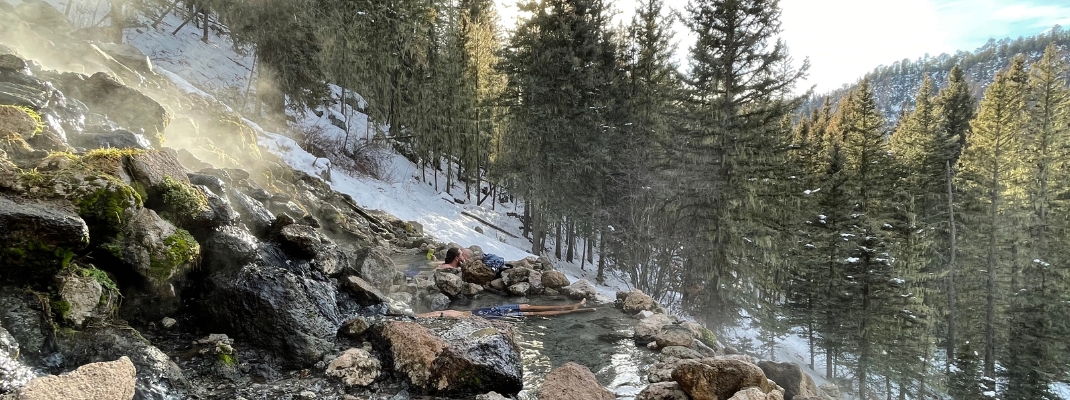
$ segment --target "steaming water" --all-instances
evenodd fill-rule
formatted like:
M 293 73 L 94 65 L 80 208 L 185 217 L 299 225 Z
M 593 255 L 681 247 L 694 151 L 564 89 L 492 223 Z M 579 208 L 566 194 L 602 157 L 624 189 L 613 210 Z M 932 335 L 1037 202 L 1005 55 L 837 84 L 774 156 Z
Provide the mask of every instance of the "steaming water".
M 600 383 L 615 393 L 618 399 L 631 399 L 646 386 L 647 368 L 657 362 L 657 354 L 644 347 L 637 346 L 632 338 L 632 330 L 637 321 L 614 308 L 612 304 L 591 304 L 597 311 L 562 315 L 553 317 L 520 317 L 503 319 L 516 327 L 523 360 L 524 388 L 518 396 L 522 399 L 534 399 L 538 388 L 551 370 L 568 362 L 575 362 L 589 368 L 595 375 Z M 563 296 L 550 296 L 506 297 L 484 292 L 470 299 L 458 299 L 451 304 L 450 309 L 466 310 L 508 303 L 528 303 L 534 305 L 562 305 L 576 302 Z M 426 259 L 419 256 L 398 256 L 394 258 L 400 271 L 424 271 L 433 268 Z

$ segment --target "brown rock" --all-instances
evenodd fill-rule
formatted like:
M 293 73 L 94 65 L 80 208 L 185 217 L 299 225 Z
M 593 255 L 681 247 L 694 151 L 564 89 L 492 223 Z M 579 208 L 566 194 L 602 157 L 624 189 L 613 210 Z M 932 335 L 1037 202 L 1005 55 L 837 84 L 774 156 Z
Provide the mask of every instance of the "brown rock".
M 575 363 L 569 362 L 551 371 L 543 383 L 538 393 L 538 400 L 612 400 L 616 397 L 607 389 L 601 386 L 592 372 L 586 367 Z
M 391 348 L 391 357 L 394 361 L 394 369 L 408 377 L 413 385 L 420 387 L 431 386 L 433 366 L 434 362 L 438 356 L 447 346 L 446 342 L 439 338 L 434 336 L 425 328 L 413 322 L 390 322 L 384 326 L 382 334 L 390 343 L 395 344 Z
M 628 293 L 624 300 L 623 309 L 625 312 L 634 313 L 641 311 L 652 311 L 656 309 L 657 305 L 653 298 L 639 290 L 635 289 Z
M 464 282 L 473 283 L 478 285 L 485 286 L 490 282 L 496 278 L 495 271 L 480 261 L 474 260 L 462 266 L 463 276 Z
M 802 371 L 799 365 L 790 362 L 778 363 L 767 361 L 762 361 L 757 364 L 763 371 L 768 378 L 772 380 L 784 389 L 784 399 L 791 400 L 797 396 L 808 397 L 815 397 L 820 398 L 820 391 L 811 377 Z
M 160 189 L 167 177 L 177 182 L 188 184 L 190 183 L 185 169 L 178 159 L 177 152 L 171 149 L 165 149 L 161 151 L 150 150 L 129 155 L 126 161 L 129 171 L 134 179 L 151 189 Z
M 732 360 L 704 359 L 700 361 L 685 360 L 672 373 L 673 380 L 677 382 L 685 392 L 695 400 L 723 400 L 728 399 L 737 392 L 745 388 L 753 386 L 761 389 L 765 394 L 775 389 L 768 381 L 760 368 L 756 365 Z
M 655 341 L 660 349 L 661 348 L 672 346 L 681 346 L 690 348 L 694 339 L 690 330 L 682 326 L 673 324 L 664 325 L 655 337 Z
M 557 289 L 563 287 L 568 286 L 570 283 L 567 277 L 562 272 L 558 271 L 546 271 L 542 273 L 541 279 L 543 286 L 547 288 L 553 289 Z
M 18 400 L 51 400 L 55 399 L 76 400 L 129 400 L 133 398 L 135 390 L 135 367 L 128 357 L 124 356 L 115 361 L 86 364 L 70 373 L 58 376 L 46 376 L 37 378 L 31 381 L 19 392 Z
M 16 133 L 24 139 L 28 139 L 33 136 L 40 128 L 40 124 L 39 120 L 34 118 L 24 110 L 10 105 L 0 105 L 0 131 Z

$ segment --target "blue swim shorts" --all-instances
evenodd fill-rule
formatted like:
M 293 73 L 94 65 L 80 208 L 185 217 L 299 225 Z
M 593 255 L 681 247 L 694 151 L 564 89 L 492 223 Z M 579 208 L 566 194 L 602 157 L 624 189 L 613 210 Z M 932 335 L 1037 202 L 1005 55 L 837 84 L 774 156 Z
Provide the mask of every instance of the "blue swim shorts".
M 487 318 L 496 318 L 510 316 L 521 316 L 523 315 L 518 304 L 506 304 L 498 306 L 479 308 L 472 311 L 472 315 Z

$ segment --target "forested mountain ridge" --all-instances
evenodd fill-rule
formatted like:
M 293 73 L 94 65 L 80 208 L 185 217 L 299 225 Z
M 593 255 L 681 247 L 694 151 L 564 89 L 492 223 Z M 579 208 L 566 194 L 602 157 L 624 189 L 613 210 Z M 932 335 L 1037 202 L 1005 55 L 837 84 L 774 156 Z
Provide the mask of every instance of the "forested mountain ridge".
M 914 104 L 918 91 L 925 77 L 932 79 L 938 90 L 946 87 L 950 70 L 957 65 L 963 70 L 966 80 L 970 82 L 973 98 L 980 99 L 984 91 L 994 80 L 997 72 L 1007 66 L 1016 55 L 1022 54 L 1028 62 L 1034 62 L 1042 57 L 1046 46 L 1051 43 L 1064 47 L 1070 46 L 1070 30 L 1057 25 L 1051 29 L 1034 36 L 1016 38 L 990 39 L 986 44 L 973 51 L 960 50 L 953 54 L 928 55 L 914 60 L 906 59 L 879 66 L 861 78 L 867 80 L 876 97 L 879 108 L 889 123 L 894 124 L 907 107 Z M 802 110 L 806 115 L 820 108 L 826 96 L 835 104 L 845 95 L 859 85 L 855 82 L 825 93 L 815 94 L 804 106 Z

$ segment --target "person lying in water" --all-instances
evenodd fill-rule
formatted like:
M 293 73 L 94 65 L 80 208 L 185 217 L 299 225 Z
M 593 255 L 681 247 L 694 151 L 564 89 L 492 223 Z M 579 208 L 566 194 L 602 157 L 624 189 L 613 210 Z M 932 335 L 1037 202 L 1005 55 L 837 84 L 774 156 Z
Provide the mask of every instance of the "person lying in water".
M 578 312 L 595 311 L 595 308 L 582 308 L 586 303 L 586 298 L 578 303 L 566 305 L 552 306 L 537 306 L 526 304 L 507 304 L 496 306 L 480 308 L 469 311 L 447 310 L 424 313 L 415 315 L 422 318 L 444 317 L 449 318 L 462 318 L 472 316 L 478 316 L 486 318 L 515 317 L 526 316 L 541 316 L 546 317 L 566 314 Z

